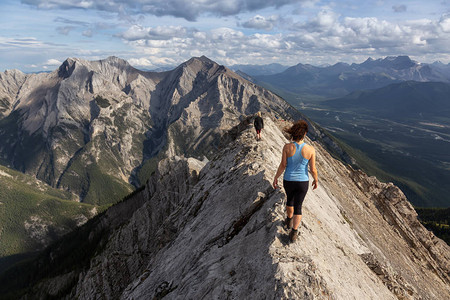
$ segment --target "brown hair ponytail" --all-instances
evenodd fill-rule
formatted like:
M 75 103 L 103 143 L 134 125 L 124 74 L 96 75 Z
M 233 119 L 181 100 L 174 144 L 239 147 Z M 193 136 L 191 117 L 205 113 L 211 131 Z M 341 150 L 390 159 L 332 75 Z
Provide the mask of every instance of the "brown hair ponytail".
M 285 128 L 284 131 L 290 136 L 291 140 L 298 141 L 304 138 L 306 134 L 308 131 L 308 125 L 306 121 L 302 120 L 298 120 L 289 128 Z

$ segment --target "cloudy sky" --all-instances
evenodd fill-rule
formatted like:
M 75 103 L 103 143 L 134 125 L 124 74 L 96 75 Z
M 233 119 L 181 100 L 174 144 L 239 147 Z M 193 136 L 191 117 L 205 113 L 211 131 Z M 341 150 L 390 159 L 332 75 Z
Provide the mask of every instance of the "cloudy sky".
M 90 60 L 102 59 L 112 55 L 126 59 L 134 66 L 145 70 L 177 65 L 193 56 L 205 55 L 223 65 L 278 63 L 289 66 L 301 63 L 309 63 L 315 65 L 339 62 L 361 62 L 369 57 L 382 58 L 386 56 L 407 55 L 420 62 L 440 61 L 450 64 L 450 0 L 384 0 L 372 1 L 350 0 L 337 1 L 319 0 L 107 0 L 0 0 L 0 71 L 16 68 L 26 72 L 56 69 L 67 57 L 78 57 Z

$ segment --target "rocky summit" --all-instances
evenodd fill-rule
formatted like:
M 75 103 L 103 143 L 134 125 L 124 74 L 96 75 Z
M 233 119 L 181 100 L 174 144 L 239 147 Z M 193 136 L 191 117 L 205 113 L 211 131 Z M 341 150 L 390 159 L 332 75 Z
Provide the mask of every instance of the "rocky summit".
M 285 198 L 284 189 L 273 190 L 271 183 L 280 161 L 282 147 L 287 141 L 281 130 L 288 123 L 265 113 L 262 141 L 257 142 L 250 118 L 245 119 L 221 137 L 225 145 L 209 161 L 177 156 L 160 161 L 157 170 L 143 188 L 78 229 L 73 234 L 47 249 L 37 260 L 11 270 L 0 279 L 1 295 L 7 291 L 24 299 L 180 299 L 450 299 L 450 248 L 421 225 L 414 210 L 401 191 L 391 183 L 383 183 L 334 159 L 319 142 L 308 140 L 316 149 L 319 180 L 319 189 L 309 190 L 304 203 L 304 212 L 298 240 L 294 243 L 288 243 L 288 233 L 283 227 Z

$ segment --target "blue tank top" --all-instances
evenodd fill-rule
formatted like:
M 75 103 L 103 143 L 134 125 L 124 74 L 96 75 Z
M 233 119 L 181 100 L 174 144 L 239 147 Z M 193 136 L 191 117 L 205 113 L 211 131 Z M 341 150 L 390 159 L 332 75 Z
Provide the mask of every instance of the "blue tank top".
M 300 145 L 294 142 L 296 149 L 296 153 L 292 156 L 287 158 L 287 165 L 284 174 L 284 180 L 289 181 L 309 181 L 308 166 L 309 160 L 302 156 L 301 151 L 305 143 L 303 143 Z

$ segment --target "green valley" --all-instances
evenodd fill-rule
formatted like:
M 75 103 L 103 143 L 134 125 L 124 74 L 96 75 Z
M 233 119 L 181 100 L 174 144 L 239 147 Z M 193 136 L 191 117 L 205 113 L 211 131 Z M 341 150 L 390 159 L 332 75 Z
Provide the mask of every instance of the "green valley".
M 28 175 L 0 166 L 0 269 L 4 269 L 19 260 L 36 251 L 41 249 L 64 234 L 85 222 L 104 208 L 92 205 L 76 202 L 72 194 L 52 188 L 46 184 Z

